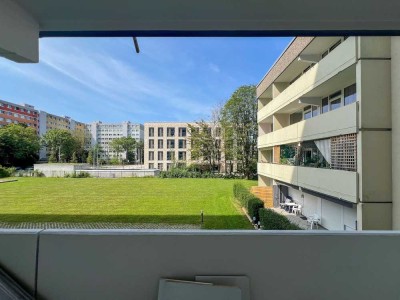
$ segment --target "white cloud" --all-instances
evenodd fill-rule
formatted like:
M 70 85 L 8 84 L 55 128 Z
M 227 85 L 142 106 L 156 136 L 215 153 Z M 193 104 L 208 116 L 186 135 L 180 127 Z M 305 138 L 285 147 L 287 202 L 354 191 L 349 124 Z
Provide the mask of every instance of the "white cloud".
M 210 63 L 209 62 L 209 66 L 210 70 L 211 70 L 216 73 L 220 73 L 221 70 L 220 69 L 216 64 Z

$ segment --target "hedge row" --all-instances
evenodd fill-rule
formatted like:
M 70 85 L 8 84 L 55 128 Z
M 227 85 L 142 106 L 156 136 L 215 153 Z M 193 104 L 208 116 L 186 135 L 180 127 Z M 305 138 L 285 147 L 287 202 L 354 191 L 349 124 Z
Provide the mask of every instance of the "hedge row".
M 262 229 L 267 230 L 301 230 L 301 228 L 296 225 L 292 223 L 284 216 L 270 209 L 260 209 L 259 212 L 260 224 L 261 222 Z
M 11 177 L 15 172 L 15 168 L 10 168 L 2 167 L 0 164 L 0 178 Z
M 233 187 L 233 191 L 235 199 L 241 204 L 241 206 L 246 208 L 250 217 L 257 222 L 259 221 L 259 216 L 258 211 L 259 209 L 264 207 L 264 203 L 258 198 L 249 192 L 249 190 L 241 184 L 239 183 L 235 183 Z
M 246 208 L 251 218 L 257 222 L 260 221 L 263 230 L 300 230 L 301 228 L 296 225 L 292 223 L 284 216 L 270 209 L 264 209 L 264 203 L 258 198 L 249 192 L 249 191 L 246 187 L 239 183 L 235 183 L 233 187 L 233 191 L 235 199 L 241 204 L 241 206 Z

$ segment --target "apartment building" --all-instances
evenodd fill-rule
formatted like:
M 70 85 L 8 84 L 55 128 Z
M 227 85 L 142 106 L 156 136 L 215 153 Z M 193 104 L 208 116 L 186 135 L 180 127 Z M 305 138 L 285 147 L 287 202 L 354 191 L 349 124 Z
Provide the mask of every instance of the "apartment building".
M 138 141 L 143 141 L 144 135 L 144 128 L 142 124 L 134 123 L 128 121 L 119 123 L 103 123 L 98 121 L 90 124 L 87 124 L 86 128 L 87 132 L 90 137 L 90 144 L 87 145 L 91 147 L 98 145 L 101 147 L 100 158 L 103 159 L 107 159 L 115 157 L 116 154 L 110 146 L 111 141 L 117 138 L 126 137 L 131 137 Z M 121 153 L 121 158 L 126 159 L 126 153 Z
M 144 133 L 144 166 L 150 169 L 168 170 L 176 163 L 188 165 L 192 163 L 200 163 L 200 161 L 192 159 L 191 154 L 190 132 L 189 125 L 197 127 L 197 123 L 193 122 L 154 122 L 150 123 L 144 123 Z M 220 128 L 210 124 L 210 129 L 218 141 L 220 137 Z M 223 161 L 224 154 L 222 151 L 221 154 L 220 169 L 223 173 L 225 169 Z
M 35 129 L 38 134 L 39 132 L 39 111 L 35 110 L 34 106 L 26 104 L 21 104 L 21 105 L 1 100 L 0 101 L 0 127 L 10 124 L 24 124 L 30 127 Z
M 144 165 L 150 169 L 167 170 L 171 168 L 174 162 L 186 163 L 191 161 L 189 142 L 188 138 L 189 132 L 188 124 L 195 125 L 195 123 L 175 122 L 156 122 L 152 123 L 144 123 L 144 137 L 145 141 L 144 146 Z
M 58 129 L 67 130 L 71 132 L 74 136 L 82 140 L 83 144 L 85 140 L 85 124 L 74 120 L 68 116 L 60 116 L 49 113 L 45 111 L 39 111 L 39 135 L 42 136 L 48 131 L 54 129 Z M 39 153 L 39 157 L 43 160 L 47 158 L 47 152 L 45 148 L 42 148 Z
M 394 85 L 398 87 L 400 82 L 391 81 L 391 70 L 397 66 L 391 61 L 391 37 L 299 37 L 294 39 L 257 86 L 259 135 L 258 142 L 259 155 L 258 172 L 260 186 L 272 186 L 274 206 L 278 206 L 280 202 L 290 199 L 302 206 L 302 215 L 307 216 L 317 213 L 320 217 L 322 226 L 330 230 L 376 230 L 392 228 L 392 152 L 391 89 Z

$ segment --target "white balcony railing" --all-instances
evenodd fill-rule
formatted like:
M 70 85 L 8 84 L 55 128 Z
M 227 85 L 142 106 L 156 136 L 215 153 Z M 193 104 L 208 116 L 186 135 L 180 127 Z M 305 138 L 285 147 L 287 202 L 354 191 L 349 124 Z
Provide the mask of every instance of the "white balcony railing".
M 318 192 L 324 194 L 338 198 L 355 203 L 357 203 L 357 195 L 358 187 L 357 172 L 339 170 L 316 168 L 295 166 L 275 164 L 265 163 L 258 163 L 258 174 L 280 181 Z
M 315 88 L 352 65 L 356 63 L 356 37 L 349 37 L 331 53 L 304 74 L 269 103 L 258 112 L 258 121 L 260 122 L 270 116 Z
M 326 138 L 345 134 L 356 133 L 358 129 L 357 118 L 358 103 L 354 103 L 347 106 L 342 107 L 338 109 L 289 126 L 267 134 L 261 135 L 258 139 L 258 147 L 262 148 L 285 144 L 301 142 L 302 141 Z

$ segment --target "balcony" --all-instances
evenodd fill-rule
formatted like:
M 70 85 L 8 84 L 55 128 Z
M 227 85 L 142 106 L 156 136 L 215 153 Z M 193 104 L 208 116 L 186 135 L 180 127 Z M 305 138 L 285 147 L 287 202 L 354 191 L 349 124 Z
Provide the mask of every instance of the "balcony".
M 331 196 L 345 200 L 353 203 L 357 203 L 358 177 L 357 172 L 344 171 L 340 170 L 313 168 L 265 163 L 258 163 L 258 174 L 280 181 Z
M 264 148 L 276 145 L 295 143 L 310 140 L 320 139 L 340 135 L 354 133 L 358 132 L 357 116 L 358 104 L 357 102 L 315 117 L 275 131 L 261 136 L 258 139 L 258 148 Z
M 303 75 L 269 103 L 258 112 L 258 122 L 261 122 L 270 116 L 298 99 L 322 84 L 345 70 L 356 63 L 356 37 L 350 37 L 346 40 L 327 56 Z

